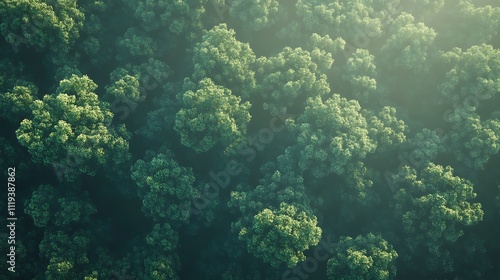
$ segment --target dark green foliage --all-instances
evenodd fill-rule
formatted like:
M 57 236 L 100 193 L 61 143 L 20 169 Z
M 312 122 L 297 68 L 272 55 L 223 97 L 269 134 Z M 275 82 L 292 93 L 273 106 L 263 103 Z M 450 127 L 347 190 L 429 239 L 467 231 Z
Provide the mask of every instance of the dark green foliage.
M 410 167 L 404 166 L 394 178 L 398 190 L 394 198 L 394 215 L 401 223 L 406 234 L 404 243 L 409 253 L 405 258 L 418 257 L 422 254 L 426 255 L 424 263 L 427 269 L 448 272 L 454 270 L 453 257 L 447 249 L 451 245 L 460 246 L 456 244 L 464 234 L 463 226 L 471 226 L 483 220 L 484 213 L 479 203 L 468 202 L 476 197 L 472 185 L 469 181 L 453 175 L 452 167 L 444 167 L 430 163 L 418 173 Z
M 329 279 L 340 279 L 344 280 L 355 279 L 368 279 L 373 280 L 380 279 L 394 279 L 396 272 L 396 267 L 395 265 L 398 254 L 393 250 L 392 246 L 379 235 L 375 235 L 371 233 L 365 236 L 360 235 L 354 239 L 350 237 L 343 237 L 336 245 L 335 252 L 332 258 L 328 262 L 328 273 Z
M 77 5 L 77 0 L 59 1 L 51 0 L 47 1 L 33 0 L 5 0 L 0 5 L 0 15 L 1 21 L 0 28 L 0 32 L 5 38 L 7 42 L 16 46 L 26 45 L 40 51 L 48 49 L 54 52 L 67 52 L 72 45 L 79 36 L 79 33 L 83 26 L 84 15 Z
M 32 217 L 35 226 L 44 228 L 54 225 L 58 227 L 62 227 L 77 223 L 82 223 L 89 222 L 90 216 L 96 212 L 95 208 L 90 202 L 87 193 L 83 193 L 83 198 L 78 194 L 72 192 L 62 191 L 50 185 L 41 185 L 33 193 L 30 199 L 27 200 L 25 204 L 25 212 Z
M 157 221 L 185 221 L 189 218 L 190 212 L 189 206 L 192 199 L 196 198 L 196 193 L 193 185 L 195 180 L 191 168 L 182 167 L 178 165 L 174 158 L 173 153 L 168 150 L 164 150 L 156 155 L 153 151 L 148 151 L 144 160 L 139 160 L 131 167 L 132 179 L 136 182 L 139 187 L 138 193 L 143 201 L 143 210 L 147 216 L 151 217 Z
M 16 263 L 2 261 L 0 279 L 155 279 L 295 280 L 318 279 L 500 279 L 498 238 L 500 138 L 500 3 L 496 0 L 295 0 L 120 0 L 1 0 L 0 7 L 0 166 L 7 193 L 0 201 L 1 212 L 17 218 L 14 244 L 11 230 L 0 233 L 2 255 L 15 250 Z

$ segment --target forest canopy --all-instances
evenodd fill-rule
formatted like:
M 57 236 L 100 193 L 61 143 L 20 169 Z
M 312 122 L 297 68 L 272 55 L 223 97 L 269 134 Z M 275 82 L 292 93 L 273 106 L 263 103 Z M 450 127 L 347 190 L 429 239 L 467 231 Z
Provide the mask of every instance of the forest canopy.
M 167 280 L 184 279 L 262 280 L 347 279 L 500 279 L 500 172 L 500 2 L 495 0 L 294 0 L 181 0 L 171 1 L 149 0 L 1 0 L 0 11 L 0 164 L 5 185 L 0 204 L 7 226 L 0 232 L 1 268 L 0 279 L 72 280 L 123 279 Z

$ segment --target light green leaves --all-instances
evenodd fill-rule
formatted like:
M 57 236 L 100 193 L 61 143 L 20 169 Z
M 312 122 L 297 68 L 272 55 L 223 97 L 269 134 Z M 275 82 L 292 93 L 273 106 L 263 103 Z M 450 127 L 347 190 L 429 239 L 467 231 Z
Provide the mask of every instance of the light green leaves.
M 391 25 L 390 28 L 392 31 L 390 37 L 384 45 L 383 45 L 381 50 L 385 57 L 390 58 L 391 62 L 392 62 L 388 68 L 410 70 L 416 72 L 420 72 L 428 69 L 428 53 L 432 46 L 437 34 L 433 29 L 428 27 L 423 23 L 414 23 L 414 19 L 413 16 L 403 12 Z
M 94 91 L 98 86 L 86 76 L 80 77 L 74 75 L 70 78 L 62 80 L 55 94 L 45 95 L 42 100 L 35 100 L 31 106 L 33 118 L 22 121 L 16 133 L 19 143 L 23 146 L 27 147 L 32 156 L 33 161 L 49 165 L 63 163 L 70 157 L 74 159 L 73 166 L 64 172 L 64 177 L 68 180 L 74 180 L 76 175 L 82 173 L 93 175 L 99 167 L 109 164 L 119 164 L 128 160 L 128 133 L 122 129 L 115 130 L 106 126 L 111 123 L 112 114 L 109 109 L 107 103 L 100 102 Z
M 250 26 L 254 30 L 259 30 L 269 26 L 273 24 L 278 14 L 278 10 L 279 4 L 277 0 L 234 0 L 231 4 L 230 12 L 231 16 L 239 19 L 246 25 Z
M 350 237 L 342 237 L 338 244 L 336 245 L 333 257 L 329 259 L 327 271 L 329 279 L 349 280 L 364 279 L 376 280 L 393 279 L 396 275 L 396 268 L 395 263 L 398 255 L 391 245 L 380 236 L 370 233 L 365 236 L 360 235 L 354 239 Z
M 189 218 L 190 212 L 190 202 L 198 195 L 193 187 L 195 180 L 192 169 L 184 167 L 178 165 L 170 151 L 162 149 L 157 155 L 148 150 L 145 160 L 138 160 L 131 168 L 132 178 L 139 187 L 139 195 L 143 200 L 143 212 L 155 220 L 170 221 L 185 221 Z
M 471 182 L 453 175 L 452 167 L 444 167 L 430 163 L 418 173 L 413 169 L 407 166 L 403 167 L 394 178 L 395 182 L 399 189 L 395 195 L 394 213 L 401 222 L 407 237 L 404 242 L 411 254 L 416 254 L 415 258 L 421 254 L 425 254 L 426 258 L 425 264 L 429 270 L 451 271 L 453 267 L 453 260 L 446 248 L 456 243 L 463 234 L 462 226 L 470 226 L 482 221 L 484 213 L 479 203 L 470 203 L 476 196 Z
M 246 127 L 251 117 L 248 111 L 250 107 L 250 102 L 241 103 L 240 97 L 234 96 L 229 89 L 223 87 L 215 84 L 208 77 L 199 82 L 199 88 L 196 92 L 190 91 L 185 92 L 181 97 L 182 107 L 177 114 L 174 129 L 180 134 L 182 144 L 193 149 L 198 152 L 205 152 L 213 148 L 216 144 L 221 143 L 224 147 L 229 149 L 239 141 L 243 139 L 246 134 Z
M 214 27 L 203 35 L 202 41 L 194 47 L 194 58 L 193 56 L 194 71 L 193 76 L 194 80 L 199 81 L 205 78 L 209 78 L 216 84 L 230 89 L 235 95 L 239 96 L 244 100 L 248 100 L 255 86 L 255 74 L 253 69 L 256 57 L 248 43 L 244 43 L 236 40 L 234 30 L 228 29 L 226 24 L 221 24 Z
M 303 251 L 318 244 L 321 234 L 321 229 L 316 226 L 317 222 L 316 217 L 310 216 L 304 212 L 298 211 L 294 206 L 282 203 L 279 209 L 274 211 L 266 208 L 254 216 L 251 227 L 247 228 L 242 228 L 239 234 L 239 239 L 245 241 L 249 252 L 259 258 L 275 267 L 285 264 L 289 267 L 293 267 L 300 261 L 306 260 Z
M 447 81 L 441 85 L 441 93 L 447 98 L 449 98 L 456 103 L 471 103 L 490 99 L 498 95 L 500 91 L 500 50 L 494 48 L 490 45 L 474 45 L 465 51 L 457 48 L 443 54 L 443 59 L 451 65 L 450 70 L 446 73 Z
M 258 60 L 259 67 L 257 72 L 257 76 L 259 83 L 258 90 L 264 98 L 264 108 L 274 115 L 287 113 L 293 105 L 302 103 L 309 97 L 323 96 L 331 91 L 330 90 L 326 75 L 320 71 L 318 66 L 311 56 L 311 53 L 300 48 L 293 49 L 289 47 L 285 47 L 278 55 L 268 58 L 263 57 Z

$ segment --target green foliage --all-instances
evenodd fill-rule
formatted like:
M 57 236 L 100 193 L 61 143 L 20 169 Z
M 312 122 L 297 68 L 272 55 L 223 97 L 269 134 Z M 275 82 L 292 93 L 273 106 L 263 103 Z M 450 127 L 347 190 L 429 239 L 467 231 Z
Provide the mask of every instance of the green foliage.
M 69 192 L 62 191 L 50 185 L 41 185 L 35 190 L 25 204 L 25 213 L 31 216 L 36 227 L 49 227 L 54 225 L 58 227 L 62 227 L 75 224 L 88 222 L 91 215 L 95 213 L 96 209 L 91 203 L 86 192 L 80 193 Z
M 250 253 L 275 267 L 285 264 L 289 267 L 295 266 L 299 261 L 303 261 L 306 258 L 302 251 L 318 244 L 321 234 L 321 229 L 316 226 L 317 222 L 316 217 L 311 216 L 304 212 L 299 212 L 294 206 L 282 203 L 278 210 L 265 209 L 253 217 L 252 225 L 247 228 L 242 228 L 239 233 L 239 239 L 245 242 Z
M 0 137 L 0 167 L 3 173 L 1 174 L 6 174 L 8 173 L 4 170 L 7 170 L 8 167 L 13 166 L 10 164 L 14 162 L 12 161 L 15 161 L 16 152 L 13 147 L 9 141 L 2 137 Z
M 391 60 L 389 67 L 395 69 L 410 70 L 416 72 L 421 72 L 427 70 L 428 66 L 428 54 L 432 46 L 437 34 L 433 29 L 428 27 L 423 23 L 419 23 L 415 24 L 413 16 L 404 12 L 392 23 L 390 37 L 381 49 L 385 57 Z
M 367 154 L 373 152 L 376 148 L 376 140 L 370 137 L 370 131 L 369 124 L 366 119 L 362 114 L 361 108 L 358 102 L 354 100 L 348 100 L 339 96 L 338 94 L 333 94 L 332 97 L 323 102 L 320 97 L 312 98 L 307 101 L 307 106 L 303 114 L 298 118 L 297 122 L 290 122 L 291 129 L 297 132 L 297 148 L 300 152 L 298 163 L 299 167 L 302 171 L 310 171 L 315 178 L 323 177 L 333 173 L 338 174 L 343 174 L 349 162 L 360 160 L 366 157 Z
M 133 27 L 128 29 L 122 37 L 118 39 L 117 44 L 118 49 L 120 53 L 117 57 L 120 60 L 127 60 L 131 57 L 143 58 L 144 57 L 151 57 L 158 51 L 158 47 L 155 41 L 150 37 L 143 30 L 138 28 Z
M 310 211 L 309 206 L 309 200 L 305 193 L 303 178 L 293 172 L 285 172 L 283 173 L 276 169 L 274 172 L 268 173 L 265 177 L 260 180 L 260 184 L 254 189 L 247 191 L 241 190 L 241 186 L 238 187 L 239 191 L 231 192 L 231 201 L 228 203 L 229 207 L 237 207 L 242 214 L 244 219 L 251 217 L 268 207 L 278 207 L 282 202 L 292 205 L 296 205 L 302 210 Z
M 65 180 L 74 180 L 79 173 L 94 175 L 98 168 L 110 164 L 120 164 L 128 160 L 128 141 L 129 136 L 123 126 L 115 129 L 105 126 L 111 123 L 112 114 L 107 103 L 99 101 L 98 97 L 94 92 L 97 86 L 88 76 L 79 77 L 74 75 L 69 79 L 62 80 L 55 94 L 45 95 L 42 100 L 36 100 L 31 106 L 33 118 L 23 120 L 16 134 L 19 143 L 28 149 L 32 156 L 32 160 L 36 163 L 43 163 L 47 165 L 59 164 L 65 162 L 70 158 L 74 159 L 72 169 L 65 170 L 64 174 Z
M 375 57 L 368 52 L 370 51 L 363 49 L 357 49 L 356 52 L 351 55 L 344 67 L 344 74 L 342 77 L 348 84 L 356 100 L 363 104 L 366 104 L 373 100 L 376 95 L 377 97 L 377 83 L 376 79 L 377 75 L 376 68 L 374 61 Z
M 155 225 L 151 233 L 147 235 L 146 240 L 147 244 L 155 248 L 158 248 L 165 252 L 165 253 L 174 251 L 177 246 L 179 238 L 178 234 L 172 228 L 168 223 L 163 224 L 155 224 Z
M 458 108 L 449 116 L 449 120 L 453 123 L 455 129 L 450 134 L 450 144 L 456 158 L 460 162 L 469 168 L 480 170 L 489 161 L 490 157 L 496 154 L 500 151 L 500 119 L 494 118 L 482 121 L 477 113 L 463 109 Z
M 333 256 L 328 262 L 328 279 L 350 280 L 359 279 L 372 280 L 393 279 L 396 275 L 396 268 L 395 264 L 398 254 L 393 250 L 392 246 L 379 235 L 370 233 L 365 236 L 359 236 L 354 239 L 350 237 L 342 237 L 336 246 Z
M 444 167 L 430 163 L 417 173 L 413 168 L 406 166 L 401 169 L 398 174 L 394 176 L 394 182 L 398 189 L 394 197 L 394 213 L 396 218 L 400 220 L 406 236 L 404 242 L 410 254 L 404 257 L 412 256 L 421 258 L 425 254 L 425 267 L 431 271 L 451 272 L 454 268 L 453 263 L 453 257 L 448 250 L 449 246 L 458 246 L 458 242 L 465 232 L 461 229 L 465 226 L 470 226 L 482 221 L 484 213 L 479 203 L 469 203 L 477 196 L 473 191 L 473 185 L 469 181 L 453 175 L 452 167 Z
M 259 67 L 257 73 L 257 78 L 259 82 L 258 90 L 264 98 L 264 109 L 268 110 L 272 115 L 283 114 L 295 104 L 303 102 L 309 97 L 323 96 L 330 92 L 330 90 L 326 75 L 320 72 L 317 65 L 313 60 L 309 52 L 300 48 L 293 49 L 289 47 L 285 47 L 278 55 L 268 58 L 263 57 L 258 60 Z
M 15 45 L 24 44 L 39 51 L 48 49 L 54 52 L 67 52 L 75 42 L 83 25 L 84 15 L 78 6 L 76 0 L 61 1 L 51 0 L 44 1 L 36 0 L 4 0 L 0 6 L 0 32 L 5 38 L 7 42 Z
M 197 194 L 193 187 L 195 180 L 192 169 L 181 166 L 175 161 L 173 153 L 168 150 L 163 148 L 156 154 L 152 151 L 147 152 L 144 160 L 139 160 L 132 166 L 131 171 L 132 179 L 136 182 L 139 187 L 138 193 L 143 202 L 143 212 L 157 221 L 185 221 L 189 218 L 190 212 L 190 204 L 192 200 Z
M 220 143 L 229 150 L 239 141 L 241 141 L 246 136 L 246 127 L 251 118 L 248 110 L 251 106 L 249 102 L 241 102 L 241 98 L 233 95 L 230 90 L 221 86 L 215 84 L 208 77 L 199 82 L 198 90 L 185 92 L 180 98 L 182 102 L 182 107 L 176 115 L 175 130 L 180 134 L 182 144 L 193 149 L 198 152 L 205 152 L 211 149 L 218 143 Z
M 315 279 L 497 279 L 500 272 L 495 257 L 500 250 L 498 235 L 498 165 L 500 145 L 500 57 L 499 53 L 500 7 L 499 0 L 333 0 L 209 0 L 0 0 L 0 164 L 11 197 L 16 196 L 16 244 L 1 242 L 0 251 L 8 253 L 16 246 L 16 271 L 4 277 L 27 279 L 221 279 L 230 280 Z M 12 209 L 12 201 L 0 199 L 0 209 Z M 12 264 L 2 261 L 0 269 L 5 271 Z
M 447 98 L 456 103 L 470 104 L 469 99 L 472 99 L 472 103 L 487 100 L 496 96 L 500 91 L 500 50 L 495 49 L 490 45 L 483 44 L 470 47 L 466 51 L 456 48 L 443 54 L 444 60 L 451 65 L 450 69 L 446 75 L 447 80 L 441 86 L 441 93 Z
M 110 74 L 111 85 L 106 87 L 106 93 L 105 98 L 113 102 L 116 100 L 122 101 L 128 104 L 134 104 L 141 100 L 141 94 L 140 90 L 139 79 L 135 76 L 129 75 L 127 70 L 122 68 L 118 68 Z
M 223 23 L 216 26 L 204 34 L 201 42 L 194 47 L 194 55 L 193 59 L 194 69 L 193 77 L 197 82 L 205 78 L 210 78 L 216 84 L 230 89 L 235 95 L 239 96 L 244 100 L 248 100 L 255 86 L 254 70 L 253 70 L 256 57 L 248 43 L 239 42 L 235 37 L 235 30 L 227 28 L 227 25 Z
M 426 19 L 436 15 L 445 5 L 445 0 L 409 0 L 405 1 L 401 1 L 401 5 L 405 11 L 414 16 L 419 20 Z
M 487 3 L 489 2 L 493 5 L 486 5 L 469 0 L 461 0 L 456 3 L 457 7 L 450 11 L 451 15 L 451 21 L 453 22 L 453 26 L 444 34 L 446 39 L 453 42 L 458 46 L 467 47 L 483 44 L 491 44 L 498 35 L 498 31 L 500 27 L 500 9 L 495 1 L 482 1 Z
M 426 128 L 416 134 L 413 138 L 409 139 L 408 143 L 409 151 L 408 158 L 412 161 L 420 165 L 431 162 L 441 153 L 445 151 L 444 143 L 444 139 L 440 138 L 435 131 L 432 131 Z
M 381 110 L 377 116 L 376 116 L 369 112 L 365 113 L 368 117 L 369 115 L 368 121 L 370 128 L 371 137 L 376 140 L 377 146 L 377 150 L 380 151 L 387 150 L 392 148 L 396 145 L 406 141 L 405 129 L 407 128 L 404 122 L 396 117 L 396 109 L 392 107 L 386 106 Z
M 79 231 L 73 234 L 67 234 L 62 231 L 46 231 L 44 237 L 39 246 L 40 255 L 49 261 L 45 273 L 45 279 L 51 280 L 62 279 L 79 279 L 82 275 L 82 268 L 86 266 L 91 262 L 87 254 L 90 248 L 90 237 L 87 231 Z
M 176 271 L 178 271 L 180 267 L 180 261 L 178 257 L 174 257 L 166 255 L 161 254 L 154 256 L 145 256 L 144 263 L 145 269 L 144 273 L 139 274 L 139 279 L 150 280 L 158 280 L 169 279 L 176 280 L 180 279 Z
M 230 11 L 230 15 L 242 21 L 245 25 L 250 27 L 253 30 L 260 30 L 267 27 L 271 26 L 275 21 L 276 17 L 278 16 L 279 4 L 277 0 L 266 0 L 262 1 L 258 0 L 234 0 L 231 4 Z
M 161 29 L 170 31 L 172 34 L 179 35 L 183 34 L 187 38 L 193 38 L 193 32 L 201 31 L 201 15 L 205 12 L 204 5 L 208 0 L 186 0 L 172 1 L 150 0 L 145 1 L 133 0 L 124 0 L 133 11 L 136 18 L 140 20 L 142 27 L 147 31 L 156 31 Z
M 311 58 L 318 66 L 318 68 L 321 73 L 325 73 L 331 68 L 334 61 L 332 57 L 341 51 L 344 50 L 346 43 L 342 38 L 337 38 L 333 41 L 328 35 L 322 36 L 316 33 L 313 33 L 310 38 L 308 43 L 308 47 L 311 51 Z
M 307 30 L 318 33 L 322 35 L 329 35 L 333 37 L 341 37 L 348 42 L 354 42 L 356 45 L 362 42 L 360 37 L 362 33 L 369 33 L 367 35 L 374 38 L 379 37 L 382 33 L 382 25 L 381 20 L 377 17 L 376 12 L 371 5 L 365 5 L 365 2 L 373 2 L 364 0 L 346 1 L 336 1 L 332 2 L 320 0 L 298 0 L 296 4 L 297 13 L 302 19 Z
M 25 118 L 29 118 L 31 113 L 30 106 L 36 98 L 38 89 L 34 84 L 28 83 L 25 85 L 18 85 L 13 88 L 11 92 L 9 92 L 0 95 L 0 116 L 13 122 L 19 122 Z

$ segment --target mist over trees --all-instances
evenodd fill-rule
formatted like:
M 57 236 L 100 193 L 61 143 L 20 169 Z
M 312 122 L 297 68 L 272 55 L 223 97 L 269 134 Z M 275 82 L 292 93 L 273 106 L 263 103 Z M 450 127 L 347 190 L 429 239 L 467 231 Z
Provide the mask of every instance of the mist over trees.
M 169 279 L 280 280 L 325 279 L 500 279 L 500 223 L 500 33 L 500 2 L 491 0 L 428 1 L 374 0 L 268 0 L 264 1 L 222 0 L 85 0 L 2 0 L 0 7 L 0 164 L 5 179 L 10 168 L 15 168 L 16 236 L 14 245 L 2 238 L 0 249 L 8 253 L 15 246 L 16 258 L 15 272 L 8 271 L 9 263 L 2 260 L 0 279 Z M 3 191 L 0 207 L 7 214 L 8 199 Z

